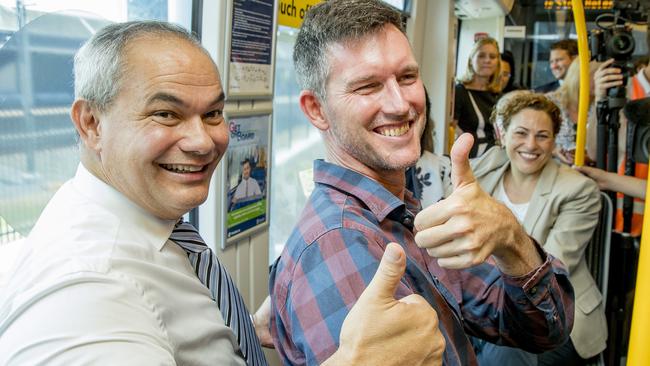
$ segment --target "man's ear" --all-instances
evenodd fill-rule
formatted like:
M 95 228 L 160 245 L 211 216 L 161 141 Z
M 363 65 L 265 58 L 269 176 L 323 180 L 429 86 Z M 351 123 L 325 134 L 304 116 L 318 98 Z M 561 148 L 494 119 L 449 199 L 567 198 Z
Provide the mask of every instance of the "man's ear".
M 329 123 L 326 118 L 323 110 L 323 106 L 320 100 L 313 91 L 307 90 L 302 90 L 299 99 L 299 104 L 301 109 L 311 123 L 313 125 L 321 131 L 325 131 L 329 129 Z
M 96 151 L 100 151 L 100 132 L 101 132 L 98 113 L 96 108 L 92 107 L 89 101 L 82 99 L 76 99 L 71 108 L 71 118 L 79 135 L 85 146 L 89 149 Z

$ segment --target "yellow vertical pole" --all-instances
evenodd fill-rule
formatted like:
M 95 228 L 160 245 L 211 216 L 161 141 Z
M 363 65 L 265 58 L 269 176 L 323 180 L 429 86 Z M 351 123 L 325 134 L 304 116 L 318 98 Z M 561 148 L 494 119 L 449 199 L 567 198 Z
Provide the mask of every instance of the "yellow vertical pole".
M 584 156 L 586 140 L 586 131 L 587 117 L 589 105 L 589 92 L 590 88 L 589 65 L 590 60 L 585 19 L 583 5 L 581 0 L 572 0 L 572 7 L 575 25 L 578 38 L 578 43 L 580 70 L 580 83 L 577 130 L 575 159 L 574 164 L 580 166 L 584 165 Z
M 650 365 L 650 256 L 650 183 L 646 189 L 646 198 L 644 210 L 646 214 L 644 215 L 640 248 L 633 308 L 632 322 L 628 352 L 627 365 L 631 366 L 642 365 Z
M 634 304 L 627 361 L 627 366 L 650 365 L 650 310 L 650 262 L 650 223 L 650 214 L 644 215 L 637 275 Z M 580 166 L 584 164 L 584 149 L 586 137 L 586 124 L 589 100 L 589 55 L 583 5 L 581 0 L 572 0 L 572 6 L 578 39 L 580 70 L 580 86 L 575 164 Z M 644 212 L 650 213 L 650 184 L 646 186 L 646 200 Z

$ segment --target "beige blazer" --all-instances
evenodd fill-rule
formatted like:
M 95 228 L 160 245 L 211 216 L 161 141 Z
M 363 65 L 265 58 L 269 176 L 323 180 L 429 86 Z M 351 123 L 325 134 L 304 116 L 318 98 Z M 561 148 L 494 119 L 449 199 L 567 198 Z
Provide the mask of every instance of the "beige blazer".
M 587 266 L 584 254 L 596 226 L 601 205 L 598 187 L 593 181 L 570 168 L 551 159 L 544 167 L 530 201 L 523 225 L 528 234 L 537 240 L 547 252 L 558 258 L 567 266 L 575 294 L 575 309 L 574 326 L 570 336 L 579 355 L 584 358 L 592 357 L 606 348 L 607 328 L 601 294 Z M 474 173 L 480 185 L 487 193 L 494 195 L 501 179 L 511 165 L 503 147 L 494 147 L 472 162 Z

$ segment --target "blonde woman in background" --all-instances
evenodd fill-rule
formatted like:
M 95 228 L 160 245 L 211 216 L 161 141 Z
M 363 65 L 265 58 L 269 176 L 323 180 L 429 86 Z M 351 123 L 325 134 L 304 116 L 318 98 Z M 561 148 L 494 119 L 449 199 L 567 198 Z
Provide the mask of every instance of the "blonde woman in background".
M 489 118 L 492 110 L 500 95 L 501 84 L 500 69 L 500 56 L 498 44 L 493 38 L 488 37 L 479 40 L 475 43 L 470 53 L 465 74 L 458 81 L 455 90 L 454 126 L 456 130 L 456 137 L 465 132 L 471 133 L 474 137 L 475 143 L 470 153 L 470 157 L 480 156 L 484 152 L 495 144 L 495 137 L 494 130 Z
M 556 137 L 556 148 L 553 155 L 560 161 L 571 166 L 574 162 L 576 144 L 576 138 L 578 114 L 579 95 L 580 85 L 580 69 L 579 60 L 575 59 L 571 64 L 560 87 L 556 90 L 545 95 L 557 104 L 561 111 L 562 121 L 559 133 Z M 592 62 L 590 65 L 590 78 L 593 79 L 593 75 L 599 64 Z M 593 103 L 594 97 L 593 80 L 590 84 L 590 94 L 589 105 Z

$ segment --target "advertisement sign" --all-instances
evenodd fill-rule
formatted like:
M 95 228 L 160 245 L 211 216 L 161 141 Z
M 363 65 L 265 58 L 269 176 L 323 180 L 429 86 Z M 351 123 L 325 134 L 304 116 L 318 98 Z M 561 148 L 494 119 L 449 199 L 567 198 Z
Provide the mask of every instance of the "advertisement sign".
M 275 27 L 274 26 L 274 0 L 233 0 L 230 21 L 230 32 L 228 32 L 227 43 L 228 47 L 226 72 L 227 96 L 230 100 L 239 98 L 262 97 L 271 96 L 273 91 L 273 60 Z
M 230 136 L 230 143 L 224 161 L 224 183 L 223 212 L 225 232 L 225 243 L 230 243 L 249 235 L 253 232 L 268 225 L 269 199 L 270 148 L 271 114 L 269 110 L 260 112 L 230 113 L 226 115 Z

